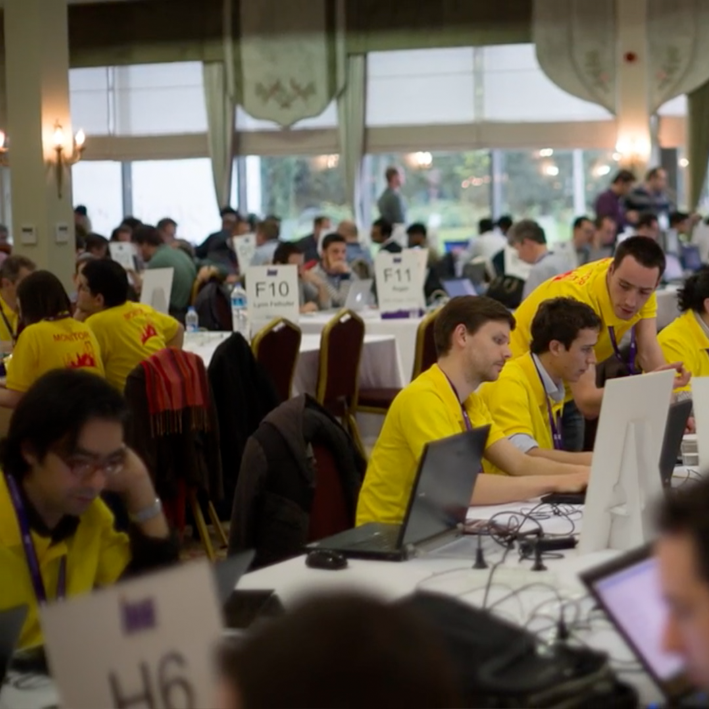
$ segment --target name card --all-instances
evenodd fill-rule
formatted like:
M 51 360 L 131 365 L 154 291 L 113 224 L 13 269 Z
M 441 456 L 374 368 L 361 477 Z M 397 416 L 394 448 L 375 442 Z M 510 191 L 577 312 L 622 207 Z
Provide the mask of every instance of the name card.
M 232 246 L 237 258 L 240 273 L 244 274 L 251 265 L 256 249 L 256 236 L 252 233 L 232 237 Z
M 208 562 L 192 563 L 111 587 L 94 593 L 45 606 L 41 610 L 41 620 L 52 675 L 58 686 L 62 706 L 83 709 L 109 708 L 116 709 L 196 709 L 215 705 L 215 683 L 212 664 L 214 644 L 220 639 L 221 623 L 213 575 Z
M 426 256 L 425 251 L 407 250 L 399 254 L 393 254 L 382 250 L 376 255 L 375 266 L 376 282 L 379 307 L 382 313 L 390 313 L 404 311 L 408 312 L 423 308 L 425 303 L 423 290 L 424 280 L 424 270 L 421 266 L 422 256 Z
M 266 323 L 276 318 L 285 318 L 294 322 L 298 322 L 300 308 L 299 295 L 298 268 L 294 265 L 269 265 L 249 268 L 246 273 L 246 287 L 248 300 L 249 316 L 252 322 Z
M 173 277 L 174 277 L 174 268 L 171 267 L 146 270 L 143 275 L 143 280 L 140 303 L 149 305 L 159 312 L 164 314 L 168 314 Z
M 133 244 L 128 242 L 110 242 L 109 247 L 111 258 L 114 261 L 118 263 L 127 271 L 135 271 L 136 267 L 135 262 L 135 249 Z

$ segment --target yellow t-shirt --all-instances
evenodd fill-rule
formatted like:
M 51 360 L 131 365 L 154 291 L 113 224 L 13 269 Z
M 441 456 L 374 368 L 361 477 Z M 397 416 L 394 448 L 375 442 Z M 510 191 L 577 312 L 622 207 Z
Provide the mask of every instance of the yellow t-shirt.
M 70 317 L 56 320 L 48 320 L 30 325 L 22 331 L 15 346 L 12 357 L 7 361 L 7 388 L 15 391 L 26 392 L 38 378 L 51 370 L 64 368 L 73 369 L 85 369 L 104 377 L 104 369 L 101 357 L 101 351 L 96 339 L 90 329 L 83 323 L 77 321 Z
M 13 342 L 18 328 L 19 318 L 18 313 L 10 308 L 1 296 L 0 298 L 0 342 Z
M 133 369 L 149 357 L 165 348 L 167 343 L 175 337 L 179 328 L 179 323 L 174 318 L 160 313 L 147 305 L 130 302 L 99 312 L 89 317 L 86 322 L 95 335 L 99 343 L 106 372 L 107 381 L 121 391 L 125 388 L 126 379 Z
M 553 449 L 553 439 L 547 402 L 551 403 L 552 414 L 556 421 L 563 408 L 563 402 L 553 402 L 547 395 L 530 353 L 506 363 L 497 381 L 484 384 L 479 391 L 496 425 L 501 428 L 505 436 L 510 437 L 516 434 L 525 434 L 533 438 L 542 449 Z M 486 473 L 507 474 L 485 459 L 482 465 Z
M 103 502 L 98 498 L 81 517 L 75 533 L 66 540 L 52 544 L 51 539 L 32 532 L 32 538 L 48 600 L 53 600 L 56 594 L 61 558 L 66 555 L 66 596 L 70 597 L 90 592 L 97 586 L 111 585 L 117 581 L 130 561 L 130 548 L 128 535 L 114 531 L 114 517 Z M 43 641 L 39 619 L 38 605 L 21 539 L 17 518 L 10 497 L 4 475 L 0 472 L 0 580 L 0 612 L 27 603 L 29 612 L 21 633 L 19 648 L 41 645 Z
M 709 377 L 709 338 L 698 320 L 699 316 L 690 310 L 678 317 L 658 334 L 658 341 L 667 362 L 671 363 L 681 361 L 693 377 Z M 676 391 L 691 391 L 691 383 Z
M 356 524 L 360 525 L 370 522 L 401 523 L 404 517 L 419 461 L 426 443 L 466 431 L 461 406 L 450 384 L 438 365 L 434 365 L 401 391 L 392 403 L 371 456 L 358 502 Z M 491 425 L 486 448 L 504 438 L 504 434 L 494 422 L 480 396 L 474 392 L 466 400 L 464 405 L 473 426 Z

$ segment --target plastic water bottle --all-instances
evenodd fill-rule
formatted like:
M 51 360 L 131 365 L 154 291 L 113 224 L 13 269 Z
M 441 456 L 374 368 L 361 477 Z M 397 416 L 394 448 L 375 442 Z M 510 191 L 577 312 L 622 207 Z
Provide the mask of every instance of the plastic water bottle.
M 199 320 L 198 315 L 194 307 L 189 307 L 185 320 L 186 330 L 187 333 L 197 333 L 199 329 Z
M 233 289 L 231 293 L 231 304 L 233 331 L 241 334 L 245 339 L 250 340 L 250 331 L 248 313 L 248 303 L 246 291 L 241 285 L 237 284 Z

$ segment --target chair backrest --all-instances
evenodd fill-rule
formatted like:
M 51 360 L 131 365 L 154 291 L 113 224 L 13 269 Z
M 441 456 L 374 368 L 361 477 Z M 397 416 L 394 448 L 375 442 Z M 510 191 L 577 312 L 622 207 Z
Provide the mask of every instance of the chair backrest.
M 365 329 L 363 320 L 351 310 L 340 310 L 325 327 L 322 332 L 318 374 L 317 401 L 326 408 L 331 404 L 344 399 L 349 407 L 356 405 L 359 368 L 364 341 Z
M 283 317 L 274 320 L 257 333 L 252 342 L 252 350 L 255 357 L 269 375 L 282 402 L 287 400 L 291 397 L 293 380 L 299 355 L 302 333 L 299 327 Z
M 316 468 L 316 487 L 310 512 L 308 535 L 308 542 L 319 540 L 354 527 L 355 521 L 349 512 L 341 475 L 334 456 L 332 452 L 328 447 L 321 444 L 313 444 L 313 451 Z
M 373 278 L 372 266 L 367 261 L 362 258 L 357 258 L 352 261 L 350 265 L 352 271 L 362 280 Z
M 434 327 L 436 318 L 440 308 L 424 316 L 417 329 L 415 357 L 412 374 L 412 381 L 425 371 L 435 364 L 437 360 L 437 355 L 434 337 Z

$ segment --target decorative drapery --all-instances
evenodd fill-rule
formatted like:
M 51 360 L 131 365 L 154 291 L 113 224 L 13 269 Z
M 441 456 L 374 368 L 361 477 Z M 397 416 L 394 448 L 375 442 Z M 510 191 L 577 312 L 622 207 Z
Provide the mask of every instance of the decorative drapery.
M 707 175 L 707 168 L 709 164 L 709 80 L 701 86 L 688 94 L 688 150 L 690 186 L 689 207 L 694 211 L 698 206 Z
M 616 108 L 616 35 L 615 0 L 535 0 L 533 10 L 532 37 L 540 66 L 548 77 L 563 90 L 582 99 L 599 104 L 614 113 Z
M 320 115 L 342 88 L 344 48 L 344 0 L 239 0 L 241 37 L 238 48 L 241 70 L 241 102 L 245 110 L 255 118 L 273 121 L 286 128 L 303 119 Z
M 358 226 L 362 225 L 361 185 L 362 169 L 365 147 L 366 117 L 366 55 L 352 55 L 347 58 L 345 87 L 338 97 L 338 113 L 340 148 L 340 168 L 343 172 L 348 198 L 353 210 L 354 219 Z

